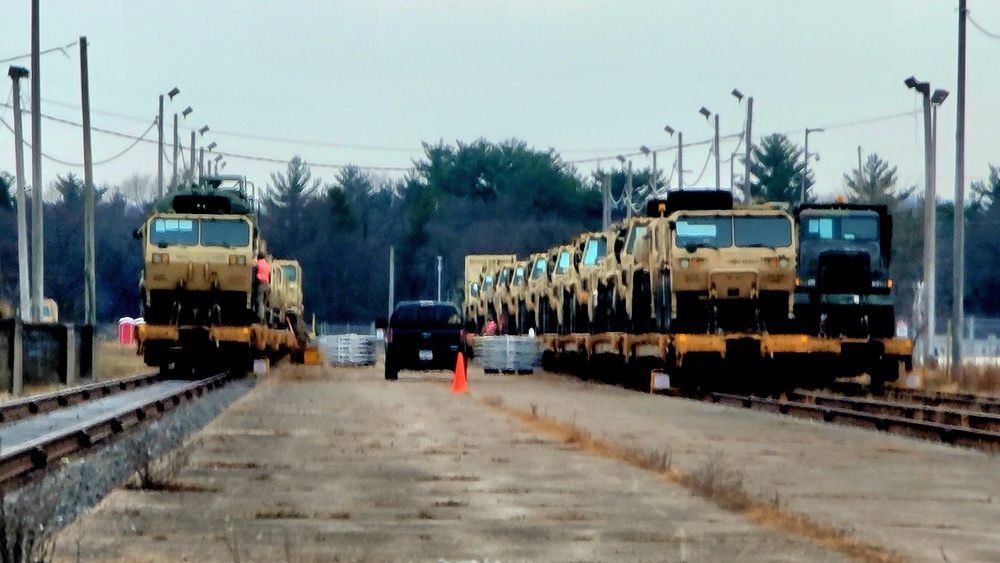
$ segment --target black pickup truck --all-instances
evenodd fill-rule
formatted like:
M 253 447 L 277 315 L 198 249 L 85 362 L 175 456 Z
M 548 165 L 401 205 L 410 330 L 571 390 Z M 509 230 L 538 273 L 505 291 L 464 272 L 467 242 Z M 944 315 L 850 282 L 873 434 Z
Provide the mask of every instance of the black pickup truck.
M 386 336 L 385 380 L 397 380 L 399 370 L 455 370 L 459 352 L 466 356 L 466 335 L 459 309 L 451 302 L 429 301 L 404 301 L 396 306 L 389 320 Z

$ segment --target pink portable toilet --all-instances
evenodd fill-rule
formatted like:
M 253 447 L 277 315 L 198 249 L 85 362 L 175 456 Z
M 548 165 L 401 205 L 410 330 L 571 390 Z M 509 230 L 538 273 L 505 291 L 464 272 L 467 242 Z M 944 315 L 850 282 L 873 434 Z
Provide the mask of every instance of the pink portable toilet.
M 119 344 L 124 345 L 131 345 L 135 343 L 134 334 L 135 320 L 129 317 L 122 317 L 118 323 L 118 336 Z

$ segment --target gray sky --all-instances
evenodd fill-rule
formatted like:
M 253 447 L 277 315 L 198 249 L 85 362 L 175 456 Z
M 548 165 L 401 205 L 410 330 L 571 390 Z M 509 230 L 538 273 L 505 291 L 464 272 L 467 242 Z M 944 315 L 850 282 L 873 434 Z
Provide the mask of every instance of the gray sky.
M 367 167 L 406 168 L 422 154 L 420 141 L 520 138 L 538 149 L 554 148 L 584 172 L 617 165 L 614 155 L 636 153 L 641 144 L 661 149 L 659 167 L 670 170 L 677 143 L 662 130 L 665 123 L 684 133 L 685 143 L 709 140 L 713 129 L 697 111 L 702 105 L 720 114 L 722 135 L 741 131 L 746 110 L 729 92 L 735 87 L 754 98 L 754 142 L 766 133 L 785 132 L 801 147 L 805 127 L 825 127 L 827 132 L 810 134 L 810 148 L 822 157 L 812 165 L 821 195 L 843 193 L 843 174 L 857 166 L 857 148 L 877 153 L 899 168 L 900 184 L 924 186 L 920 99 L 902 83 L 910 74 L 953 93 L 939 110 L 938 195 L 951 200 L 954 191 L 958 0 L 721 1 L 591 1 L 573 0 L 451 1 L 115 1 L 43 0 L 41 49 L 67 44 L 88 36 L 93 126 L 138 136 L 153 124 L 158 95 L 177 85 L 182 93 L 166 106 L 169 141 L 173 114 L 190 105 L 194 111 L 182 124 L 181 142 L 187 147 L 191 128 L 211 127 L 198 145 L 217 142 L 219 151 L 279 160 L 263 162 L 228 156 L 226 173 L 244 173 L 261 188 L 296 153 L 313 165 L 314 176 L 332 182 L 336 169 L 320 165 L 352 163 Z M 1000 164 L 998 98 L 1000 41 L 968 25 L 966 177 L 969 182 L 986 177 L 989 163 Z M 42 114 L 80 122 L 79 51 L 75 45 L 63 53 L 42 56 Z M 116 184 L 133 173 L 156 175 L 155 127 L 132 151 L 95 169 L 96 182 Z M 30 51 L 30 1 L 5 2 L 0 60 Z M 82 162 L 80 128 L 43 120 L 43 150 L 61 160 Z M 968 0 L 972 18 L 986 30 L 1000 35 L 1000 1 Z M 94 132 L 94 158 L 99 162 L 124 150 L 131 140 Z M 685 148 L 685 184 L 692 183 L 706 163 L 708 144 Z M 0 169 L 14 171 L 13 134 L 0 128 Z M 46 189 L 55 176 L 83 168 L 43 161 Z M 698 185 L 714 185 L 714 165 L 710 164 Z M 735 139 L 721 143 L 724 159 L 735 150 Z M 729 164 L 723 162 L 722 185 L 729 186 Z M 0 116 L 11 124 L 11 109 L 0 106 Z M 648 166 L 649 158 L 635 154 L 635 166 Z M 848 124 L 894 115 L 898 117 L 857 125 Z

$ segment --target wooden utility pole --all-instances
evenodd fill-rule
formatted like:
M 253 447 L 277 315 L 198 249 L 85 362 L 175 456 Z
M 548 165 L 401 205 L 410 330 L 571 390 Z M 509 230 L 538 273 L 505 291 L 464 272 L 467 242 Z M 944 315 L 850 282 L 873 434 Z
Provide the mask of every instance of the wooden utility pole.
M 89 82 L 87 51 L 87 40 L 84 35 L 80 40 L 81 88 L 82 110 L 84 164 L 84 237 L 85 241 L 84 256 L 85 315 L 84 324 L 96 326 L 96 290 L 95 283 L 96 279 L 95 262 L 95 195 L 93 177 L 90 113 Z

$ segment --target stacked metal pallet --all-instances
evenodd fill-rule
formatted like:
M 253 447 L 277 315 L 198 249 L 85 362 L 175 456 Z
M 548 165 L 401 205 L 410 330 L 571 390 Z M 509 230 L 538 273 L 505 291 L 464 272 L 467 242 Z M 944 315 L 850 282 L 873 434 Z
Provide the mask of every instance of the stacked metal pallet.
M 367 366 L 375 364 L 376 344 L 376 338 L 370 335 L 349 334 L 329 335 L 320 336 L 315 339 L 318 346 L 330 363 L 338 365 L 344 365 Z
M 542 351 L 538 341 L 534 337 L 526 336 L 487 336 L 476 338 L 474 342 L 475 359 L 484 369 L 488 373 L 498 372 L 511 373 L 532 373 L 535 367 L 540 365 Z

